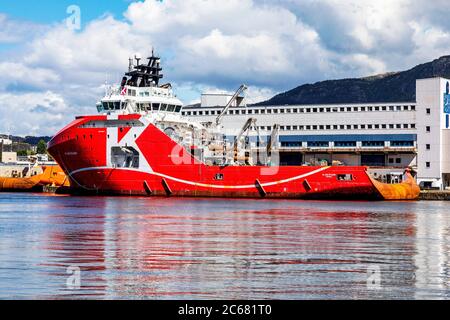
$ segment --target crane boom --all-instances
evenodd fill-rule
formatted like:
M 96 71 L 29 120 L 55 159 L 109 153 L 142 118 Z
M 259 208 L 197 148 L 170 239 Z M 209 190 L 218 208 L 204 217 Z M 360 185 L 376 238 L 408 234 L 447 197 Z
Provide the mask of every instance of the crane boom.
M 241 93 L 247 89 L 247 86 L 244 84 L 242 84 L 239 88 L 234 94 L 230 100 L 226 105 L 220 114 L 217 116 L 216 121 L 216 125 L 218 125 L 220 124 L 223 117 L 231 106 L 234 101 L 238 98 Z
M 278 140 L 278 135 L 280 126 L 277 124 L 276 123 L 273 127 L 273 129 L 271 135 L 270 140 L 267 145 L 267 154 L 270 155 L 275 144 L 276 144 L 276 140 Z
M 233 150 L 236 150 L 239 142 L 242 136 L 250 127 L 256 123 L 256 119 L 254 118 L 249 118 L 241 129 L 238 135 L 235 137 L 233 146 Z

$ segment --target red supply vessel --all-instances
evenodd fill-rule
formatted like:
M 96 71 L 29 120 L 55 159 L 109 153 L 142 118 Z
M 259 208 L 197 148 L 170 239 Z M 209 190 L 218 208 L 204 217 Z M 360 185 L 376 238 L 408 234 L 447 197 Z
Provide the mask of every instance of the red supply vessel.
M 239 132 L 227 132 L 220 123 L 222 119 L 233 105 L 239 102 L 246 87 L 242 85 L 213 122 L 201 123 L 181 115 L 182 103 L 172 92 L 171 84 L 160 85 L 161 73 L 160 59 L 152 54 L 147 63 L 141 64 L 140 59 L 130 60 L 129 70 L 123 78 L 120 86 L 108 87 L 104 98 L 97 104 L 98 114 L 78 117 L 55 135 L 48 145 L 48 150 L 67 175 L 71 183 L 71 187 L 80 192 L 99 194 L 210 197 L 341 199 L 384 199 L 384 194 L 390 194 L 390 199 L 408 200 L 417 198 L 419 190 L 409 173 L 405 172 L 405 182 L 397 185 L 387 185 L 373 180 L 365 166 L 278 166 L 277 142 L 278 125 L 274 124 L 272 131 L 262 138 L 255 129 L 255 119 L 250 117 Z M 389 192 L 401 187 L 402 192 Z

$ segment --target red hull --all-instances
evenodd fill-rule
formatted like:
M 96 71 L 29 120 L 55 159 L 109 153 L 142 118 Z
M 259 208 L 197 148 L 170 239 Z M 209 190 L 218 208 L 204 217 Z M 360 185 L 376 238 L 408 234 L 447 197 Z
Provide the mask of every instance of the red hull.
M 347 199 L 351 198 L 366 199 L 379 198 L 379 194 L 367 174 L 365 167 L 345 167 L 341 166 L 325 167 L 311 167 L 307 166 L 287 167 L 239 166 L 208 166 L 195 159 L 192 155 L 152 124 L 148 124 L 140 129 L 130 130 L 131 126 L 118 128 L 84 128 L 80 126 L 91 120 L 107 120 L 106 116 L 81 117 L 59 132 L 49 143 L 49 151 L 70 178 L 73 186 L 84 192 L 129 195 L 182 196 L 210 197 L 285 198 L 332 198 Z M 108 162 L 108 149 L 111 143 L 127 145 L 133 144 L 139 151 L 146 165 L 138 168 L 114 168 Z M 119 116 L 119 119 L 133 121 L 141 116 L 135 115 Z M 351 175 L 351 180 L 337 179 L 341 175 Z M 219 175 L 220 180 L 216 180 Z

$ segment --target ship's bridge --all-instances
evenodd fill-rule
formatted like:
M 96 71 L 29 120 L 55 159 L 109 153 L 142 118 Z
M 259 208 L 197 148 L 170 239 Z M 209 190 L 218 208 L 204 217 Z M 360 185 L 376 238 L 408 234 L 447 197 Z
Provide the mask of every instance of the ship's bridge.
M 122 79 L 120 86 L 107 86 L 105 95 L 101 101 L 97 103 L 97 109 L 99 113 L 125 112 L 132 113 L 139 113 L 143 114 L 157 112 L 181 113 L 182 103 L 174 94 L 170 83 L 160 85 L 159 81 L 163 76 L 161 73 L 160 59 L 153 54 L 148 59 L 148 64 L 140 64 L 140 58 L 130 59 L 129 70 Z
M 99 113 L 107 113 L 125 111 L 144 113 L 163 111 L 181 113 L 182 103 L 173 93 L 172 90 L 168 88 L 152 87 L 141 88 L 137 87 L 127 86 L 123 88 L 117 87 L 109 87 L 105 96 L 97 105 L 97 109 Z

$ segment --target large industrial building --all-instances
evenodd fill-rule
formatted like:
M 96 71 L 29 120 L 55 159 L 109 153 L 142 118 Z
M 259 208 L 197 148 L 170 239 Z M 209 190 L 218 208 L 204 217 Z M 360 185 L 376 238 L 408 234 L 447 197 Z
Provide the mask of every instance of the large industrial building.
M 418 183 L 424 188 L 450 188 L 450 133 L 449 126 L 450 104 L 450 80 L 441 78 L 430 78 L 416 80 L 416 102 L 388 103 L 264 106 L 247 106 L 244 101 L 239 100 L 228 110 L 227 115 L 223 120 L 224 127 L 232 132 L 238 132 L 249 117 L 256 118 L 256 129 L 264 136 L 269 136 L 275 124 L 279 124 L 278 145 L 281 165 L 295 165 L 325 163 L 339 163 L 347 165 L 365 165 L 373 167 L 398 168 L 410 167 L 416 171 Z M 220 113 L 231 96 L 223 94 L 203 94 L 200 105 L 183 107 L 184 116 L 192 117 L 201 122 L 212 122 Z

